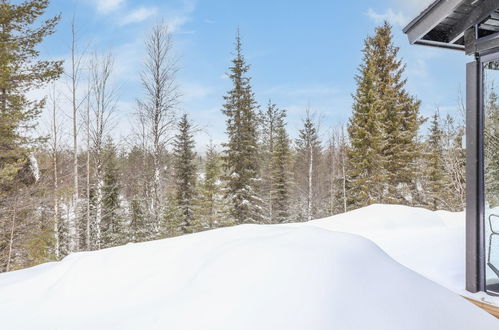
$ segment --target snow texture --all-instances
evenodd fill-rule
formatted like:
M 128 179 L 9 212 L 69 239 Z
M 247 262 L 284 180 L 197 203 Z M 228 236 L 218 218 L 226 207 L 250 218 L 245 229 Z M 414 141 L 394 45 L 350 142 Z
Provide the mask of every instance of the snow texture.
M 482 293 L 473 294 L 465 290 L 465 212 L 456 213 L 445 211 L 431 211 L 426 209 L 395 205 L 372 205 L 370 206 L 332 217 L 312 221 L 308 224 L 324 229 L 360 235 L 371 240 L 398 262 L 445 287 L 459 294 L 494 305 L 499 306 L 499 297 L 495 297 Z
M 431 277 L 442 271 L 456 274 L 446 284 L 451 285 L 460 275 L 460 265 L 451 265 L 455 256 L 450 250 L 458 237 L 447 237 L 449 232 L 460 231 L 461 215 L 392 206 L 373 206 L 340 216 L 302 224 L 280 225 L 245 225 L 145 243 L 127 245 L 95 252 L 76 253 L 58 262 L 0 275 L 0 315 L 3 329 L 193 329 L 237 330 L 242 329 L 293 329 L 426 330 L 497 329 L 499 321 L 452 292 L 395 261 L 384 250 L 392 254 L 396 260 Z M 428 259 L 442 260 L 433 264 L 439 268 L 430 271 Z M 383 250 L 366 238 L 346 232 L 356 232 L 371 239 L 382 246 Z M 415 248 L 423 246 L 423 250 L 416 252 Z

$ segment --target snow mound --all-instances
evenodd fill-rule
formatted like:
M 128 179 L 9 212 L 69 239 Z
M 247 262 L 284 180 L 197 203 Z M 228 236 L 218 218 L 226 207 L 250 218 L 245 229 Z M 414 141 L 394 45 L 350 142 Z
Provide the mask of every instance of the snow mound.
M 367 207 L 331 217 L 312 221 L 308 223 L 313 226 L 334 231 L 338 231 L 360 235 L 371 240 L 398 262 L 407 267 L 459 294 L 471 296 L 465 289 L 465 219 L 464 212 L 455 213 L 446 211 L 431 211 L 426 209 L 397 205 L 372 205 Z M 493 298 L 481 297 L 488 300 Z
M 494 329 L 499 325 L 497 320 L 450 291 L 399 264 L 369 240 L 352 234 L 333 232 L 305 224 L 300 226 L 289 225 L 267 226 L 248 225 L 211 231 L 177 238 L 124 246 L 95 252 L 74 254 L 60 262 L 0 275 L 0 314 L 3 329 L 190 329 L 215 329 L 219 330 L 260 329 L 314 329 L 383 329 L 426 330 Z

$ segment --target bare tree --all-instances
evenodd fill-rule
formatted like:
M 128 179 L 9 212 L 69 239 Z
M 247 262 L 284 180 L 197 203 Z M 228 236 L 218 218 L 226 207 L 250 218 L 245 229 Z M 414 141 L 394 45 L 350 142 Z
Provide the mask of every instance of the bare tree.
M 103 177 L 103 147 L 105 138 L 113 127 L 112 119 L 112 115 L 116 107 L 116 98 L 115 91 L 110 85 L 110 80 L 113 68 L 114 61 L 112 55 L 110 54 L 100 57 L 95 55 L 90 63 L 90 106 L 92 114 L 92 118 L 88 120 L 90 123 L 89 130 L 95 167 L 95 178 L 96 182 L 95 191 L 95 220 L 94 224 L 95 236 L 95 248 L 99 249 L 101 245 L 101 237 L 102 207 L 104 178 Z
M 172 42 L 172 37 L 167 25 L 159 24 L 153 28 L 149 37 L 145 44 L 146 50 L 146 58 L 144 62 L 144 69 L 141 75 L 141 79 L 145 94 L 143 99 L 137 101 L 138 107 L 138 121 L 144 129 L 144 133 L 147 141 L 147 151 L 152 154 L 153 170 L 152 194 L 150 204 L 153 220 L 154 231 L 159 234 L 161 216 L 163 209 L 163 202 L 164 198 L 162 182 L 161 164 L 164 151 L 173 137 L 172 132 L 175 128 L 176 110 L 180 95 L 176 84 L 177 62 L 173 55 Z
M 69 63 L 70 67 L 66 74 L 68 79 L 69 99 L 71 107 L 73 154 L 73 190 L 71 198 L 71 212 L 69 212 L 67 221 L 68 225 L 69 245 L 68 244 L 69 253 L 77 251 L 79 246 L 78 223 L 79 189 L 79 184 L 78 180 L 79 176 L 78 155 L 78 117 L 79 109 L 84 100 L 78 98 L 78 90 L 83 67 L 83 53 L 80 53 L 78 47 L 78 35 L 76 29 L 75 17 L 73 17 L 71 24 L 71 42 L 70 51 L 71 55 Z
M 50 135 L 50 152 L 52 160 L 53 174 L 53 217 L 54 247 L 54 254 L 57 260 L 60 258 L 59 223 L 59 216 L 60 218 L 59 209 L 59 177 L 58 156 L 60 147 L 61 127 L 58 117 L 58 96 L 56 92 L 56 88 L 54 83 L 51 91 L 50 98 L 52 113 Z

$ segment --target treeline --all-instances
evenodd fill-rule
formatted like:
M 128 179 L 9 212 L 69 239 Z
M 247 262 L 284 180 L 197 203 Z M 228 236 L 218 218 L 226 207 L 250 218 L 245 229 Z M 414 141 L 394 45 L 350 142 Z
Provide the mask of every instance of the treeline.
M 365 40 L 363 61 L 359 68 L 352 115 L 347 125 L 335 128 L 320 127 L 320 115 L 304 108 L 303 124 L 295 139 L 290 138 L 286 123 L 287 111 L 270 101 L 259 105 L 252 88 L 249 64 L 245 61 L 239 32 L 236 37 L 235 54 L 227 73 L 232 86 L 223 97 L 222 113 L 225 117 L 227 141 L 221 145 L 199 146 L 207 151 L 198 155 L 194 137 L 200 132 L 190 115 L 179 111 L 180 94 L 176 83 L 177 64 L 172 53 L 173 42 L 167 26 L 159 25 L 153 28 L 145 44 L 145 60 L 140 78 L 144 92 L 138 97 L 133 130 L 123 141 L 113 141 L 110 134 L 114 127 L 119 104 L 112 82 L 114 61 L 111 55 L 94 55 L 85 63 L 86 56 L 78 51 L 77 37 L 73 24 L 71 56 L 65 74 L 69 89 L 64 92 L 53 87 L 46 99 L 37 102 L 29 101 L 27 93 L 62 77 L 62 62 L 39 61 L 36 46 L 47 36 L 53 33 L 59 16 L 34 26 L 36 18 L 43 14 L 48 5 L 46 0 L 32 0 L 19 5 L 2 2 L 0 76 L 0 270 L 7 271 L 61 258 L 73 252 L 99 249 L 245 223 L 271 224 L 304 221 L 329 216 L 374 203 L 393 203 L 439 209 L 462 210 L 464 206 L 464 172 L 463 125 L 450 117 L 440 118 L 437 111 L 430 121 L 428 134 L 421 134 L 424 121 L 419 112 L 420 103 L 405 90 L 404 67 L 392 42 L 391 27 L 387 24 L 377 28 L 374 35 Z M 51 113 L 50 133 L 42 139 L 32 139 L 33 133 L 25 130 L 35 125 L 42 107 Z M 71 118 L 69 143 L 62 138 L 67 126 L 60 123 L 63 115 Z

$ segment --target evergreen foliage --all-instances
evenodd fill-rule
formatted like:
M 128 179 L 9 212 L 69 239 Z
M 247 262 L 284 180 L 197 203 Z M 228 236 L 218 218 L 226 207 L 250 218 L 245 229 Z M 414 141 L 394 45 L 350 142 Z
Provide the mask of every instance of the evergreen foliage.
M 299 208 L 296 215 L 298 221 L 313 220 L 319 211 L 318 206 L 320 180 L 318 171 L 321 160 L 322 150 L 321 142 L 319 138 L 317 125 L 315 124 L 309 111 L 307 110 L 302 129 L 299 130 L 299 137 L 295 140 L 296 148 L 296 152 L 294 168 L 295 172 L 295 176 L 294 180 L 296 185 Z
M 260 192 L 262 201 L 264 222 L 271 223 L 281 222 L 287 219 L 287 212 L 286 205 L 289 193 L 288 189 L 289 153 L 289 143 L 285 127 L 284 119 L 286 115 L 285 111 L 279 108 L 269 100 L 268 106 L 264 112 L 260 111 L 260 139 L 261 139 L 259 151 L 260 157 L 260 176 L 262 180 L 260 187 Z M 276 210 L 275 202 L 279 203 Z
M 223 190 L 221 178 L 222 177 L 221 158 L 214 145 L 210 144 L 206 152 L 205 158 L 204 169 L 205 169 L 203 179 L 200 185 L 199 212 L 199 217 L 205 229 L 213 229 L 227 224 L 227 209 L 228 205 L 225 201 L 223 194 Z
M 226 117 L 226 132 L 229 140 L 224 144 L 225 149 L 223 157 L 226 174 L 225 179 L 227 187 L 227 198 L 231 201 L 232 205 L 230 212 L 233 219 L 238 223 L 256 223 L 260 221 L 262 216 L 261 202 L 258 196 L 259 173 L 258 164 L 257 133 L 257 106 L 251 86 L 250 79 L 247 75 L 249 68 L 242 53 L 241 39 L 238 31 L 236 38 L 235 54 L 228 76 L 233 86 L 224 97 L 223 113 Z
M 433 209 L 436 210 L 442 207 L 442 194 L 444 193 L 445 181 L 445 170 L 443 160 L 443 132 L 440 126 L 440 117 L 438 109 L 433 116 L 431 123 L 427 150 L 426 160 L 428 163 L 426 167 L 427 169 L 427 179 L 428 183 L 426 187 L 426 191 L 428 198 L 427 204 Z
M 181 118 L 178 124 L 178 131 L 173 143 L 174 170 L 175 194 L 175 202 L 178 209 L 178 221 L 180 225 L 180 232 L 185 233 L 192 232 L 195 225 L 194 219 L 195 209 L 197 172 L 196 163 L 196 154 L 194 150 L 193 129 L 186 113 Z
M 499 96 L 496 91 L 493 84 L 487 87 L 487 94 L 485 102 L 484 146 L 484 163 L 485 185 L 485 193 L 487 202 L 491 205 L 499 205 L 499 157 L 497 157 L 497 152 L 499 149 Z
M 364 43 L 363 56 L 363 61 L 356 76 L 357 90 L 354 96 L 353 114 L 350 120 L 348 130 L 352 148 L 349 153 L 349 174 L 355 191 L 351 192 L 352 203 L 357 206 L 364 206 L 373 203 L 411 203 L 415 187 L 413 179 L 417 168 L 416 164 L 419 157 L 417 138 L 418 131 L 422 121 L 419 115 L 419 102 L 409 95 L 405 89 L 406 81 L 403 77 L 405 67 L 398 58 L 398 48 L 393 45 L 391 27 L 387 22 L 382 26 L 376 28 L 375 35 L 367 38 Z
M 108 247 L 120 245 L 124 243 L 124 231 L 123 216 L 121 212 L 121 205 L 120 201 L 121 187 L 119 177 L 120 168 L 119 168 L 117 156 L 117 150 L 110 137 L 108 138 L 104 147 L 104 168 L 103 203 L 102 230 L 102 234 L 103 246 Z
M 47 19 L 36 27 L 36 22 L 45 12 L 49 4 L 48 0 L 33 0 L 15 4 L 2 0 L 0 4 L 0 188 L 4 191 L 9 188 L 14 188 L 13 181 L 27 160 L 27 156 L 37 139 L 33 139 L 26 131 L 35 127 L 37 118 L 45 104 L 45 99 L 33 101 L 27 97 L 27 93 L 48 83 L 58 78 L 62 72 L 62 62 L 38 60 L 39 54 L 37 47 L 47 36 L 51 35 L 60 19 L 60 16 Z
M 275 133 L 274 146 L 271 155 L 272 166 L 271 171 L 271 188 L 270 192 L 271 214 L 272 214 L 271 221 L 273 223 L 280 223 L 287 222 L 290 217 L 290 204 L 291 177 L 290 168 L 291 158 L 290 141 L 286 129 L 286 124 L 284 120 L 285 112 L 282 110 L 282 116 L 280 116 L 276 119 L 275 128 Z

